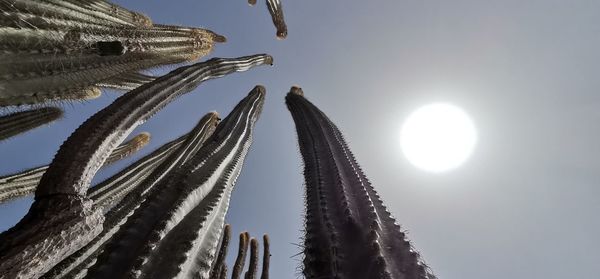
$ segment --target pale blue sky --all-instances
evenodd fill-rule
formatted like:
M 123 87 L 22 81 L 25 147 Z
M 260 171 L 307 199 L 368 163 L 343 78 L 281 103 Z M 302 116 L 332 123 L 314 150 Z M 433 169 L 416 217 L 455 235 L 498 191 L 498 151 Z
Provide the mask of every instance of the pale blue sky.
M 137 130 L 152 133 L 151 145 L 134 157 L 101 171 L 95 181 L 105 178 L 159 145 L 189 130 L 206 111 L 217 110 L 224 116 L 256 83 L 267 86 L 267 101 L 255 132 L 254 142 L 234 192 L 228 218 L 235 233 L 246 230 L 256 237 L 269 232 L 272 242 L 272 278 L 295 278 L 301 257 L 290 258 L 300 251 L 293 243 L 301 243 L 303 189 L 302 170 L 293 123 L 282 98 L 293 83 L 302 86 L 307 97 L 325 111 L 344 133 L 360 164 L 428 264 L 440 278 L 468 279 L 483 278 L 596 278 L 600 272 L 600 219 L 596 218 L 600 208 L 600 107 L 599 80 L 600 64 L 600 2 L 544 0 L 452 1 L 284 1 L 289 33 L 287 40 L 275 41 L 275 31 L 263 1 L 250 8 L 245 1 L 122 1 L 118 3 L 151 16 L 155 22 L 205 27 L 228 37 L 228 43 L 219 45 L 211 56 L 238 56 L 265 52 L 275 56 L 275 67 L 263 67 L 209 82 L 176 101 Z M 398 136 L 403 119 L 418 106 L 435 102 L 450 102 L 468 111 L 478 128 L 479 142 L 474 154 L 464 166 L 452 172 L 435 175 L 415 169 L 401 155 Z M 0 144 L 0 173 L 7 173 L 49 162 L 61 143 L 87 117 L 119 96 L 111 92 L 97 100 L 64 106 L 67 111 L 64 120 Z M 0 206 L 0 231 L 12 226 L 28 209 L 29 198 Z

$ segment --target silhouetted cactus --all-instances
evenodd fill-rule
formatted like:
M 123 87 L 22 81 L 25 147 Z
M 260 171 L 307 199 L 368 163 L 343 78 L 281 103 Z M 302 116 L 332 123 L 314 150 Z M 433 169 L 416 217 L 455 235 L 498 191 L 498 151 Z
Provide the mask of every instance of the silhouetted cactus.
M 251 142 L 253 128 L 260 113 L 264 98 L 264 88 L 257 85 L 219 125 L 213 134 L 194 156 L 179 169 L 152 188 L 146 199 L 112 238 L 88 272 L 89 278 L 106 278 L 133 275 L 142 278 L 208 277 L 211 269 L 224 225 L 224 218 L 228 207 L 230 195 Z
M 204 62 L 178 68 L 170 73 L 131 91 L 117 99 L 113 103 L 90 118 L 77 129 L 61 147 L 37 188 L 35 200 L 26 216 L 14 227 L 0 234 L 0 273 L 9 276 L 39 276 L 64 258 L 76 251 L 92 240 L 101 232 L 104 219 L 101 209 L 93 207 L 93 203 L 84 197 L 94 175 L 115 147 L 136 127 L 179 96 L 190 91 L 204 81 L 238 71 L 244 71 L 256 66 L 273 62 L 269 55 L 255 55 L 232 59 L 215 58 Z M 262 100 L 262 93 L 258 98 Z
M 226 38 L 211 31 L 203 29 L 161 25 L 156 27 L 139 24 L 126 23 L 125 18 L 138 22 L 140 18 L 136 13 L 128 13 L 105 2 L 88 0 L 82 2 L 61 0 L 43 1 L 14 0 L 7 6 L 0 24 L 0 106 L 42 103 L 51 101 L 89 98 L 100 95 L 94 87 L 123 73 L 128 73 L 162 65 L 191 61 L 209 53 L 216 42 L 224 42 Z M 105 25 L 107 19 L 113 23 Z
M 210 276 L 210 279 L 217 279 L 221 278 L 224 268 L 226 273 L 226 261 L 228 249 L 231 237 L 231 227 L 228 223 L 224 228 L 222 235 L 221 243 L 219 249 L 218 255 L 213 265 Z
M 48 165 L 44 165 L 17 173 L 0 177 L 0 203 L 24 196 L 34 193 L 36 188 L 39 183 L 41 178 L 48 168 Z M 105 166 L 111 163 L 129 156 L 140 149 L 150 141 L 150 134 L 144 132 L 139 134 L 130 140 L 122 144 L 113 151 L 103 166 Z
M 269 237 L 266 233 L 264 236 L 263 234 L 263 264 L 262 268 L 261 279 L 269 279 L 270 258 L 271 254 L 270 253 L 270 242 Z
M 258 242 L 255 238 L 251 238 L 250 243 L 250 258 L 248 270 L 246 272 L 244 276 L 244 279 L 256 279 L 257 275 L 258 263 Z
M 273 22 L 276 28 L 276 35 L 278 39 L 285 39 L 287 36 L 287 26 L 285 22 L 284 17 L 281 0 L 266 0 L 267 7 L 271 16 Z
M 435 278 L 421 261 L 395 220 L 387 210 L 359 166 L 337 127 L 315 106 L 304 98 L 303 90 L 293 86 L 286 98 L 286 103 L 293 117 L 296 127 L 300 149 L 304 162 L 306 189 L 306 231 L 304 253 L 304 274 L 307 278 Z
M 61 109 L 53 107 L 44 107 L 46 108 L 41 108 L 17 112 L 11 114 L 0 116 L 0 141 L 26 132 L 43 125 L 54 121 L 62 117 L 63 113 Z
M 244 269 L 246 256 L 249 244 L 249 234 L 246 232 L 244 232 L 240 234 L 239 239 L 239 245 L 238 252 L 234 266 L 232 272 L 232 279 L 239 279 Z
M 115 77 L 105 80 L 98 84 L 99 87 L 111 88 L 114 89 L 128 91 L 132 90 L 146 83 L 153 81 L 155 77 L 142 74 L 140 73 L 134 72 L 132 73 L 125 73 Z

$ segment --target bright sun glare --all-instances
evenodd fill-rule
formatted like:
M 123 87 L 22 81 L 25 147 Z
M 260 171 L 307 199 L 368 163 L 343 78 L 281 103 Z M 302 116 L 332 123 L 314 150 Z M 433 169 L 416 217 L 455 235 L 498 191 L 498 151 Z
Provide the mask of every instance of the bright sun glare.
M 408 161 L 417 167 L 424 170 L 437 173 L 447 171 L 456 168 L 466 161 L 473 151 L 477 141 L 477 134 L 473 123 L 467 114 L 461 109 L 453 105 L 445 104 L 429 104 L 418 109 L 411 114 L 404 123 L 401 130 L 401 148 Z

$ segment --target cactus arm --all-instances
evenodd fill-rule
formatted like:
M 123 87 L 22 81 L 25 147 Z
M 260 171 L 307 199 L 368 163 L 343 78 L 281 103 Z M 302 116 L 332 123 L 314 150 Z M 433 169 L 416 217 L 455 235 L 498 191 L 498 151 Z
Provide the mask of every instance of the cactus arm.
M 244 278 L 247 279 L 256 279 L 257 274 L 258 262 L 258 241 L 254 238 L 252 238 L 250 242 L 250 258 L 248 270 L 245 274 Z
M 134 137 L 128 141 L 123 143 L 113 150 L 109 156 L 106 160 L 103 166 L 106 166 L 129 156 L 135 153 L 145 146 L 150 140 L 150 134 L 146 132 L 142 132 Z
M 270 250 L 270 241 L 269 237 L 266 233 L 263 237 L 263 262 L 261 275 L 260 279 L 269 279 L 270 257 L 271 257 Z
M 96 86 L 102 87 L 128 91 L 132 90 L 146 83 L 153 81 L 156 78 L 154 77 L 135 72 L 130 73 L 126 73 L 101 82 Z
M 287 36 L 287 27 L 284 18 L 281 0 L 266 0 L 267 7 L 271 16 L 273 22 L 276 28 L 276 35 L 278 39 L 285 39 Z
M 217 128 L 213 135 L 191 160 L 173 175 L 164 180 L 149 193 L 146 199 L 110 241 L 105 250 L 110 252 L 101 253 L 96 263 L 88 273 L 90 277 L 123 276 L 127 274 L 134 277 L 151 277 L 157 272 L 166 278 L 184 277 L 191 274 L 201 274 L 200 277 L 207 277 L 214 259 L 224 221 L 224 215 L 227 209 L 230 193 L 250 144 L 251 132 L 264 100 L 264 88 L 257 86 L 232 112 Z M 172 250 L 172 257 L 164 258 L 159 251 Z
M 0 116 L 0 141 L 28 131 L 38 127 L 52 122 L 62 117 L 63 113 L 61 109 L 53 107 L 44 107 L 46 108 L 41 108 L 18 112 L 7 115 Z
M 249 243 L 248 234 L 249 233 L 244 232 L 240 234 L 239 239 L 239 245 L 238 252 L 234 266 L 232 272 L 232 279 L 239 279 L 243 271 L 245 263 L 246 255 Z
M 304 98 L 301 88 L 293 88 L 285 99 L 296 125 L 301 152 L 304 159 L 307 194 L 307 211 L 304 271 L 306 278 L 326 277 L 351 278 L 435 278 L 420 261 L 418 254 L 412 249 L 409 243 L 356 162 L 338 128 L 316 107 Z
M 223 230 L 221 242 L 219 250 L 217 257 L 213 265 L 210 275 L 210 279 L 219 279 L 221 275 L 222 270 L 226 264 L 225 260 L 226 260 L 229 245 L 231 237 L 231 225 L 226 224 Z
M 48 165 L 43 166 L 30 169 L 14 174 L 0 177 L 0 203 L 31 194 L 34 192 L 41 178 L 47 169 Z M 145 133 L 142 133 L 131 140 L 121 145 L 114 150 L 109 157 L 113 159 L 104 164 L 105 167 L 111 161 L 113 162 L 117 160 L 122 159 L 132 154 L 137 151 L 147 143 L 149 139 L 149 134 Z

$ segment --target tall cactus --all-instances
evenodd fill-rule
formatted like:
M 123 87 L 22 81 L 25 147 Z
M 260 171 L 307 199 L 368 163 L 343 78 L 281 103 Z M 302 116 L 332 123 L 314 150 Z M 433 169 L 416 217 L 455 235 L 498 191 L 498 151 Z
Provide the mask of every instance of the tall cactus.
M 0 273 L 9 276 L 39 276 L 61 260 L 79 249 L 94 238 L 101 232 L 104 219 L 101 209 L 93 208 L 92 203 L 84 197 L 93 176 L 115 147 L 137 126 L 153 115 L 177 97 L 190 91 L 206 80 L 221 77 L 232 72 L 245 71 L 255 66 L 273 62 L 269 55 L 255 55 L 245 57 L 229 59 L 216 58 L 200 63 L 178 68 L 170 73 L 127 93 L 90 118 L 75 131 L 61 147 L 49 168 L 42 178 L 36 192 L 35 201 L 26 216 L 14 227 L 0 234 Z
M 10 4 L 2 3 L 3 13 L 0 18 L 0 106 L 42 103 L 42 102 L 98 96 L 96 85 L 124 73 L 133 72 L 161 65 L 191 61 L 207 54 L 211 51 L 215 43 L 225 41 L 224 37 L 206 29 L 171 26 L 141 26 L 118 20 L 119 16 L 130 17 L 131 21 L 137 20 L 135 14 L 123 12 L 123 8 L 114 10 L 107 2 L 88 0 L 79 2 L 60 0 L 47 1 L 13 0 Z M 107 19 L 116 20 L 111 24 L 103 25 Z M 65 27 L 65 18 L 71 20 Z M 87 20 L 94 24 L 82 23 Z
M 301 154 L 304 160 L 306 187 L 306 229 L 303 272 L 306 278 L 435 278 L 422 262 L 403 233 L 360 168 L 339 130 L 327 116 L 305 98 L 302 89 L 293 86 L 286 98 L 286 102 L 295 122 Z
M 207 278 L 216 255 L 218 244 L 224 225 L 224 219 L 228 208 L 230 196 L 251 142 L 253 128 L 260 113 L 264 98 L 264 88 L 257 85 L 219 125 L 212 136 L 190 161 L 154 187 L 145 200 L 110 241 L 88 273 L 88 278 L 105 278 L 127 276 L 142 278 L 181 278 L 194 277 Z
M 61 109 L 54 107 L 46 107 L 18 112 L 2 116 L 0 116 L 0 141 L 26 132 L 38 127 L 52 122 L 62 117 L 63 113 Z
M 99 189 L 98 195 L 88 194 L 95 202 L 103 200 L 98 206 L 102 206 L 106 213 L 103 231 L 93 240 L 84 247 L 57 265 L 44 276 L 44 278 L 80 278 L 95 261 L 100 251 L 104 250 L 104 244 L 109 241 L 136 208 L 145 200 L 146 193 L 149 191 L 165 177 L 191 158 L 213 132 L 219 120 L 218 116 L 214 111 L 203 117 L 190 133 L 186 134 L 185 140 L 172 152 L 138 184 L 134 186 L 115 184 L 104 192 L 102 188 L 109 188 L 102 183 L 91 189 Z M 115 207 L 111 205 L 118 201 Z
M 3 176 L 0 177 L 0 203 L 31 194 L 34 192 L 41 178 L 48 168 L 48 165 L 42 166 L 30 169 L 14 174 Z M 149 142 L 150 137 L 149 133 L 144 133 L 139 134 L 130 140 L 122 144 L 113 151 L 103 166 L 104 166 L 129 156 L 140 149 Z

